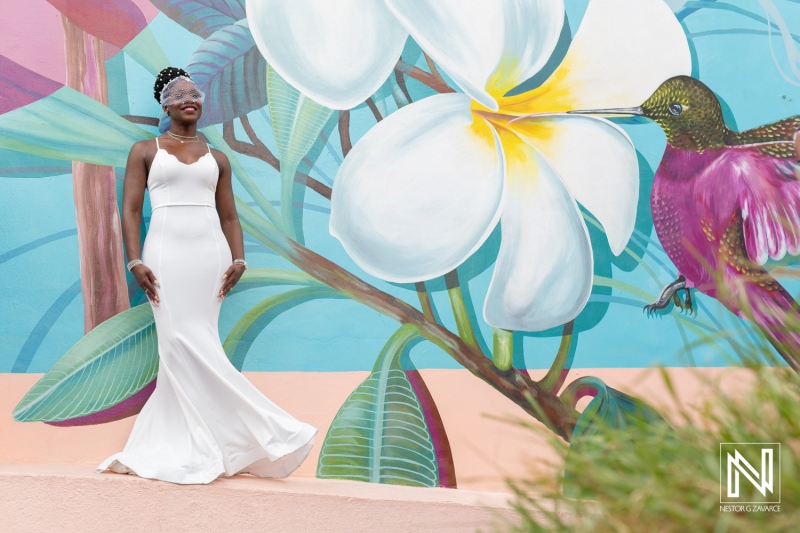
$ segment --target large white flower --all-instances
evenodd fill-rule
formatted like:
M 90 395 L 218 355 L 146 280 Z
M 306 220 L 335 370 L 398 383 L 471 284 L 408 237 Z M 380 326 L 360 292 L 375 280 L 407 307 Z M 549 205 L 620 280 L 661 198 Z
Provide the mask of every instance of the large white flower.
M 504 94 L 538 72 L 547 62 L 558 41 L 564 18 L 563 0 L 303 0 L 299 1 L 248 0 L 248 22 L 260 50 L 276 71 L 306 95 L 329 107 L 345 109 L 364 101 L 389 75 L 409 33 L 466 93 L 437 95 L 409 105 L 385 118 L 360 139 L 339 169 L 333 191 L 330 229 L 358 265 L 372 275 L 394 282 L 429 280 L 453 270 L 479 248 L 501 219 L 502 243 L 484 307 L 484 318 L 491 326 L 532 332 L 562 324 L 578 315 L 589 299 L 593 269 L 592 249 L 576 199 L 602 223 L 614 254 L 622 252 L 633 230 L 638 194 L 638 164 L 632 142 L 620 128 L 604 119 L 565 113 L 572 110 L 639 106 L 666 78 L 691 72 L 691 55 L 682 29 L 664 0 L 592 0 L 562 63 L 540 87 L 510 98 Z

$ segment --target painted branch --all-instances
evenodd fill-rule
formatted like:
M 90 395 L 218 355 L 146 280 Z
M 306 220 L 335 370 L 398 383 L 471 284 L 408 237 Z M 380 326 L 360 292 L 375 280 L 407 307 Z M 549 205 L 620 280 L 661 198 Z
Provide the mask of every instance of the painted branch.
M 435 321 L 435 315 L 430 297 L 427 291 L 424 281 L 422 282 L 416 282 L 415 286 L 424 316 L 428 321 Z
M 340 111 L 340 116 L 338 124 L 338 129 L 340 137 L 343 155 L 345 158 L 352 148 L 352 144 L 349 131 L 350 115 L 350 110 Z
M 495 367 L 492 361 L 469 347 L 458 337 L 440 325 L 429 322 L 421 312 L 404 302 L 373 287 L 324 258 L 282 235 L 278 234 L 285 241 L 278 252 L 297 265 L 305 265 L 309 274 L 376 310 L 402 323 L 410 323 L 416 326 L 423 337 L 436 344 L 472 373 L 492 386 L 514 402 L 535 418 L 543 422 L 543 414 L 560 437 L 568 441 L 577 419 L 577 413 L 568 409 L 557 396 L 543 389 L 535 382 L 512 367 L 503 373 Z M 529 403 L 528 396 L 540 405 L 542 413 Z
M 277 157 L 275 157 L 266 145 L 259 139 L 251 125 L 246 115 L 239 116 L 239 118 L 245 132 L 253 145 L 257 148 L 264 157 L 264 161 L 277 170 L 280 171 L 280 162 Z M 233 134 L 233 130 L 231 128 L 231 136 L 235 138 Z
M 144 116 L 134 115 L 120 115 L 122 118 L 127 120 L 132 123 L 140 124 L 157 127 L 159 125 L 159 121 L 157 118 Z
M 563 326 L 561 343 L 553 364 L 543 379 L 539 381 L 540 385 L 547 390 L 557 394 L 565 382 L 570 369 L 568 362 L 572 341 L 574 326 L 574 319 Z
M 332 262 L 292 240 L 269 224 L 247 205 L 239 201 L 237 206 L 243 225 L 256 237 L 282 256 L 315 278 L 345 294 L 349 297 L 401 323 L 415 325 L 423 337 L 437 345 L 473 374 L 493 387 L 515 403 L 536 419 L 544 423 L 563 439 L 569 441 L 579 413 L 564 404 L 557 396 L 546 390 L 513 367 L 506 371 L 499 371 L 490 360 L 471 348 L 459 337 L 438 324 L 427 320 L 421 312 L 407 303 L 384 292 L 369 284 Z
M 434 76 L 444 82 L 444 81 L 435 64 L 428 54 L 423 51 L 423 55 L 430 71 Z
M 383 118 L 374 101 L 370 96 L 365 102 L 369 108 L 372 112 L 377 122 L 380 122 Z
M 304 173 L 296 172 L 295 181 L 304 185 L 313 190 L 330 201 L 333 189 L 327 185 Z
M 116 178 L 113 167 L 72 161 L 73 188 L 78 236 L 81 284 L 84 307 L 84 329 L 86 333 L 110 317 L 130 308 L 127 290 L 119 212 L 117 207 Z M 103 42 L 99 39 L 86 33 L 66 17 L 62 16 L 64 31 L 68 86 L 93 98 L 104 105 L 108 105 L 108 91 Z
M 280 170 L 279 162 L 268 150 L 264 151 L 260 147 L 253 144 L 238 140 L 235 136 L 233 121 L 227 121 L 223 123 L 223 138 L 230 148 L 239 153 L 262 160 L 277 170 Z
M 407 87 L 404 74 L 398 70 L 394 70 L 395 77 L 399 87 L 408 101 L 408 103 L 412 103 L 413 101 Z
M 438 77 L 433 74 L 425 72 L 421 69 L 402 60 L 399 60 L 395 66 L 395 70 L 399 71 L 430 87 L 440 93 L 452 93 L 456 91 L 447 85 L 442 78 Z
M 463 297 L 457 271 L 455 269 L 445 274 L 444 278 L 454 317 L 455 318 L 459 335 L 473 350 L 484 355 L 479 346 Z
M 245 130 L 253 143 L 249 143 L 236 139 L 232 121 L 226 121 L 223 125 L 223 138 L 234 151 L 262 160 L 271 166 L 276 170 L 280 172 L 280 162 L 264 144 L 258 138 L 255 133 L 246 117 L 240 117 Z M 295 181 L 308 187 L 327 199 L 330 200 L 332 192 L 331 188 L 308 175 L 297 171 L 295 177 Z

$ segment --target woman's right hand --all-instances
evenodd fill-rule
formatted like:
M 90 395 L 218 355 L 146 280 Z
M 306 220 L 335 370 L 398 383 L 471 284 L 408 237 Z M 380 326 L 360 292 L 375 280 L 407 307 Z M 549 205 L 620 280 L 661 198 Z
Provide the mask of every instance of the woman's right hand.
M 148 298 L 155 306 L 159 306 L 159 298 L 156 290 L 156 286 L 160 287 L 160 283 L 159 283 L 151 269 L 143 264 L 137 264 L 131 271 L 136 281 L 144 291 Z

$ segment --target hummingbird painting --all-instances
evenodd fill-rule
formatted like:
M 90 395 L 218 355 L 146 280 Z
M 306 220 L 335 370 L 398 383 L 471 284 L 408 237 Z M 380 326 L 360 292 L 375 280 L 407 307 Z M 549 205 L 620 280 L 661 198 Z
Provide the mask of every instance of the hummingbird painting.
M 800 372 L 800 306 L 763 266 L 768 259 L 781 259 L 787 254 L 798 255 L 800 250 L 800 168 L 794 142 L 795 133 L 800 129 L 800 115 L 741 132 L 734 131 L 726 125 L 719 100 L 707 86 L 692 77 L 678 76 L 665 81 L 639 108 L 592 110 L 591 113 L 640 115 L 657 122 L 666 134 L 667 146 L 654 178 L 650 202 L 655 231 L 666 253 L 678 269 L 679 277 L 664 288 L 657 301 L 645 307 L 648 314 L 667 307 L 671 301 L 681 308 L 693 312 L 691 290 L 695 289 L 717 300 L 738 316 L 752 320 L 791 367 Z

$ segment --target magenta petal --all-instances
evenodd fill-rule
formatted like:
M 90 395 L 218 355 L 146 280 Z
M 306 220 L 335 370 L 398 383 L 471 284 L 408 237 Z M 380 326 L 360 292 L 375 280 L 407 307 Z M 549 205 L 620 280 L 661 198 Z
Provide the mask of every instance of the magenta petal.
M 0 55 L 0 96 L 0 115 L 31 103 L 47 96 L 64 86 L 63 85 L 26 68 L 4 56 Z

